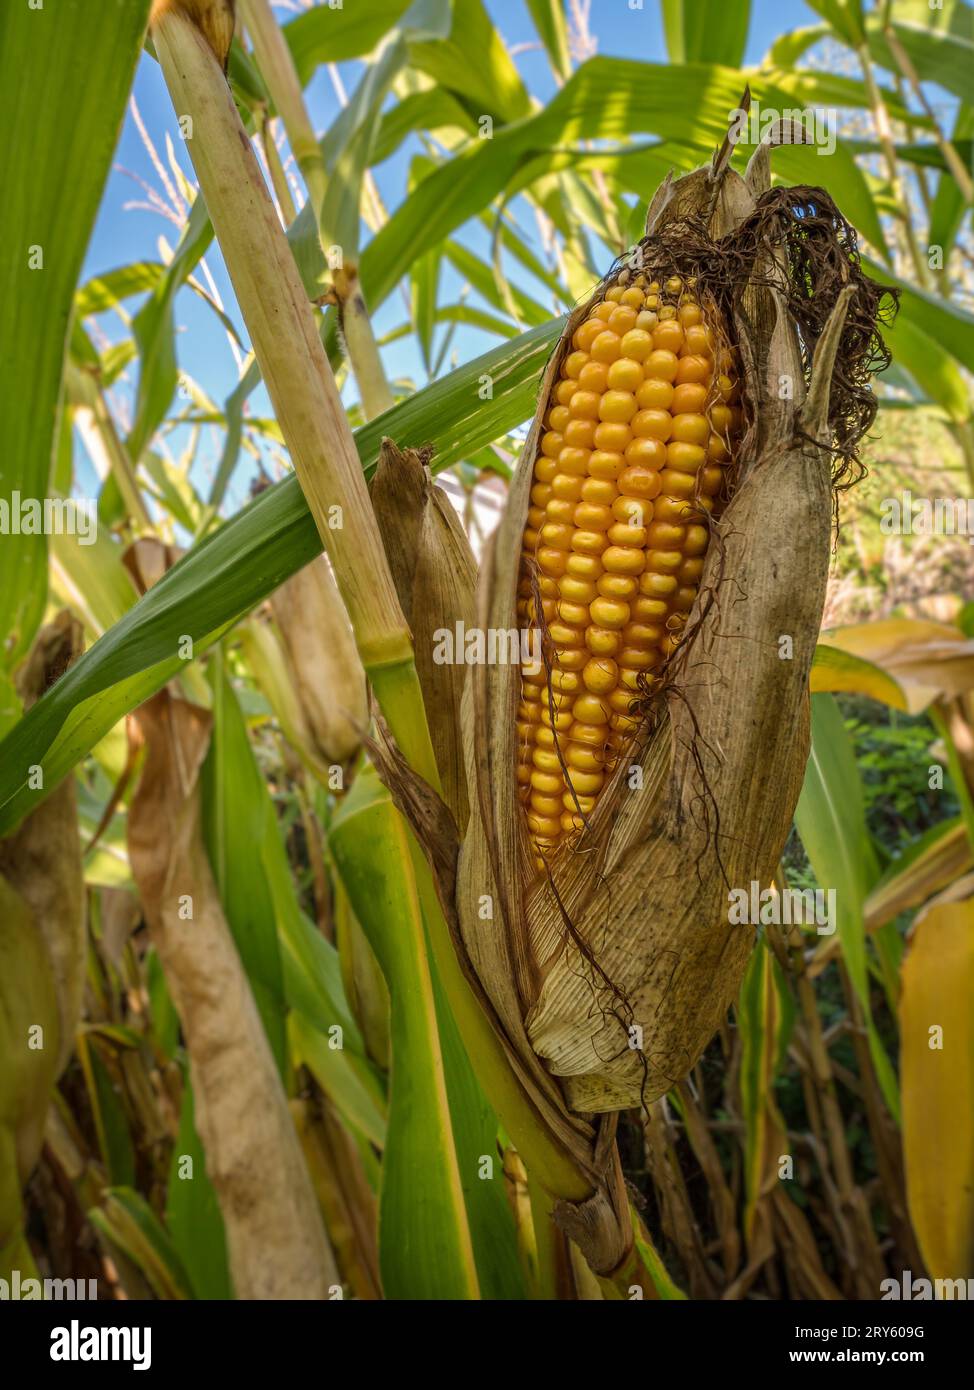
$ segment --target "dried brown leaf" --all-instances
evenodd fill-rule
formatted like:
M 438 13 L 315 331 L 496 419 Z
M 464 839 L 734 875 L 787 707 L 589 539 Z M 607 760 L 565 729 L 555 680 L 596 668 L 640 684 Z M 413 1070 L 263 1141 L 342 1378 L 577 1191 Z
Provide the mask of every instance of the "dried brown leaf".
M 137 712 L 148 748 L 143 773 L 129 813 L 129 853 L 132 870 L 188 1048 L 198 1128 L 226 1228 L 231 1273 L 237 1296 L 246 1299 L 326 1299 L 338 1276 L 282 1086 L 246 976 L 223 913 L 201 835 L 199 773 L 210 739 L 210 715 L 163 690 Z
M 269 602 L 287 654 L 287 671 L 304 718 L 303 725 L 325 764 L 345 764 L 357 753 L 369 721 L 365 677 L 345 608 L 327 558 L 319 555 L 272 594 Z

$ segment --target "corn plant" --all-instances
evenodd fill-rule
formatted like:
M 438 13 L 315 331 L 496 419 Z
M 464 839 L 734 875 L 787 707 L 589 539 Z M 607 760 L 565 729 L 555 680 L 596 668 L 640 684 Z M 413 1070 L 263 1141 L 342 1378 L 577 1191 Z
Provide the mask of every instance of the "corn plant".
M 0 1278 L 93 1277 L 107 1298 L 496 1299 L 879 1298 L 887 1280 L 972 1278 L 971 873 L 974 844 L 974 623 L 965 604 L 822 630 L 831 560 L 878 435 L 901 413 L 936 421 L 973 478 L 969 5 L 808 1 L 823 23 L 778 37 L 760 63 L 746 65 L 750 6 L 660 0 L 668 62 L 594 57 L 588 6 L 527 5 L 554 89 L 544 105 L 529 92 L 484 0 L 273 8 L 267 0 L 132 0 L 110 33 L 69 0 L 3 12 L 0 57 L 17 127 L 2 241 L 15 250 L 0 311 L 10 448 L 0 496 L 0 1039 Z M 183 148 L 164 163 L 144 131 L 180 240 L 163 255 L 78 282 L 137 65 L 164 85 Z M 931 780 L 948 810 L 894 858 L 874 836 L 843 703 L 854 697 L 926 723 Z M 227 335 L 239 376 L 222 408 L 177 368 L 176 307 L 193 295 Z M 373 170 L 418 134 L 403 201 L 389 212 Z M 305 89 L 326 63 L 343 106 L 319 133 Z M 408 336 L 429 380 L 417 390 L 389 372 L 390 349 Z M 97 516 L 80 502 L 76 441 L 99 463 Z M 446 371 L 458 327 L 500 340 Z M 206 491 L 198 464 L 201 431 L 218 429 L 221 453 Z M 251 499 L 234 511 L 227 498 L 250 460 Z M 936 82 L 954 103 L 949 133 L 929 94 Z M 840 72 L 801 61 L 825 40 Z M 503 506 L 489 537 L 476 518 L 491 496 Z M 402 330 L 376 328 L 403 289 Z M 224 305 L 209 260 L 225 266 L 234 302 Z M 362 60 L 350 98 L 338 62 Z M 116 390 L 136 366 L 130 412 Z M 247 413 L 262 389 L 272 415 Z

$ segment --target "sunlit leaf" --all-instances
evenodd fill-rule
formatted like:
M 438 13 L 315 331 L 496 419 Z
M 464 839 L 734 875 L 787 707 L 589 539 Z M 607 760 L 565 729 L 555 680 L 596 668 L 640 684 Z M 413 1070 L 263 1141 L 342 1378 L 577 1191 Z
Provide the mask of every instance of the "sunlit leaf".
M 0 72 L 7 97 L 6 120 L 17 136 L 7 141 L 3 198 L 0 202 L 0 237 L 8 264 L 0 301 L 0 376 L 5 437 L 0 494 L 6 511 L 14 494 L 39 501 L 47 497 L 58 424 L 62 367 L 75 287 L 118 135 L 148 15 L 149 0 L 131 0 L 109 25 L 94 24 L 86 0 L 64 0 L 40 9 L 26 4 L 3 5 L 0 17 Z M 45 609 L 47 548 L 43 534 L 21 534 L 7 519 L 0 554 L 0 633 L 3 662 L 14 662 L 25 650 Z

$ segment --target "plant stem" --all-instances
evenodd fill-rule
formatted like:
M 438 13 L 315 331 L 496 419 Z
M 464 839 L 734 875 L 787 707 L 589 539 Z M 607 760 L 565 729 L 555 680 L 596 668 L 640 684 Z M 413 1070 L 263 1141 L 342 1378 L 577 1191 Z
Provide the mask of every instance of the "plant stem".
M 261 112 L 260 123 L 261 140 L 271 180 L 285 226 L 290 226 L 296 215 L 296 210 L 274 137 L 269 116 L 266 109 Z
M 921 253 L 911 221 L 909 203 L 904 183 L 899 172 L 889 113 L 877 84 L 867 46 L 863 45 L 859 50 L 858 54 L 873 114 L 878 140 L 881 146 L 894 199 L 901 212 L 900 224 L 908 253 L 920 284 L 927 289 L 932 289 L 930 270 Z
M 153 23 L 154 44 L 177 112 L 193 117 L 191 157 L 298 479 L 329 555 L 353 627 L 360 656 L 392 734 L 411 768 L 439 792 L 440 785 L 408 630 L 391 577 L 357 452 L 297 269 L 220 67 L 202 34 L 182 10 L 162 9 Z M 578 1202 L 591 1195 L 592 1185 L 542 1123 L 510 1065 L 503 1046 L 463 974 L 436 893 L 427 859 L 410 833 L 410 844 L 433 954 L 457 1024 L 491 1102 L 527 1164 L 551 1193 Z M 336 508 L 342 524 L 331 526 Z
M 291 52 L 267 0 L 242 0 L 243 19 L 250 33 L 260 70 L 288 135 L 288 139 L 307 186 L 323 255 L 328 265 L 332 239 L 323 224 L 323 210 L 328 174 L 305 105 Z M 359 390 L 362 412 L 368 420 L 392 408 L 395 402 L 384 371 L 355 268 L 350 263 L 332 273 L 348 360 Z
M 894 28 L 889 24 L 884 31 L 884 36 L 893 57 L 931 123 L 937 143 L 950 173 L 968 204 L 974 203 L 974 182 L 952 143 L 946 138 L 926 97 L 912 61 L 897 36 Z
M 119 436 L 101 388 L 90 372 L 83 370 L 68 355 L 65 366 L 65 380 L 68 390 L 75 400 L 91 412 L 91 417 L 100 437 L 126 510 L 134 523 L 148 531 L 153 531 L 154 527 L 143 499 L 132 461 L 124 444 Z
M 268 0 L 241 0 L 242 19 L 248 29 L 262 77 L 284 126 L 291 149 L 306 184 L 317 221 L 327 186 L 327 173 L 322 155 L 304 103 L 300 85 L 289 46 L 273 15 Z
M 161 65 L 177 113 L 192 116 L 194 136 L 187 144 L 252 342 L 300 483 L 329 556 L 356 635 L 357 644 L 366 672 L 380 684 L 398 670 L 407 673 L 413 662 L 411 638 L 392 581 L 354 442 L 297 268 L 220 67 L 202 34 L 181 9 L 162 8 L 151 28 Z M 402 746 L 416 749 L 415 730 L 407 713 Z M 385 714 L 397 739 L 404 720 L 392 707 Z M 435 770 L 431 751 L 422 776 Z

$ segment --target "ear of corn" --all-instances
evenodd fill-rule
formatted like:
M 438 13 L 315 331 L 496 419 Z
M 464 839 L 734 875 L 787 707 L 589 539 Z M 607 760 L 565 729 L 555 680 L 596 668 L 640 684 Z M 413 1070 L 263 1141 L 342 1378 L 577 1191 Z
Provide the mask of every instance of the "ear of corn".
M 769 881 L 788 834 L 808 754 L 808 673 L 821 620 L 829 552 L 834 411 L 830 404 L 833 364 L 853 294 L 860 323 L 870 312 L 872 289 L 823 275 L 817 331 L 800 339 L 793 313 L 794 214 L 783 213 L 765 238 L 755 232 L 779 206 L 815 206 L 819 190 L 766 193 L 766 167 L 759 163 L 747 181 L 726 167 L 666 181 L 653 199 L 642 253 L 648 272 L 614 273 L 570 319 L 542 383 L 539 411 L 480 580 L 477 624 L 486 629 L 537 628 L 545 637 L 539 667 L 483 666 L 471 671 L 467 718 L 472 817 L 460 854 L 456 899 L 463 945 L 550 1122 L 584 1163 L 586 1137 L 566 1135 L 564 1120 L 651 1102 L 690 1070 L 737 993 L 755 932 L 728 919 L 728 887 Z M 565 1110 L 554 1116 L 537 1060 L 560 1087 Z
M 691 285 L 674 275 L 660 281 L 624 267 L 575 329 L 545 406 L 523 541 L 517 610 L 519 622 L 545 634 L 545 659 L 523 673 L 518 716 L 518 782 L 540 869 L 547 853 L 580 831 L 639 722 L 639 710 L 679 642 L 697 595 L 710 539 L 710 521 L 718 508 L 742 425 L 736 364 L 722 325 L 709 323 Z

